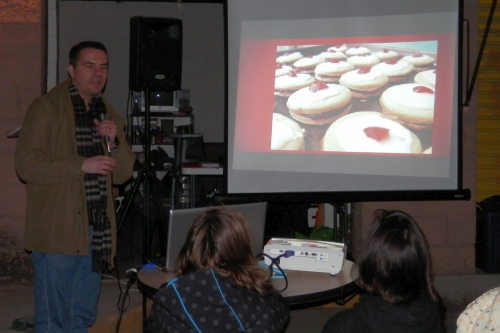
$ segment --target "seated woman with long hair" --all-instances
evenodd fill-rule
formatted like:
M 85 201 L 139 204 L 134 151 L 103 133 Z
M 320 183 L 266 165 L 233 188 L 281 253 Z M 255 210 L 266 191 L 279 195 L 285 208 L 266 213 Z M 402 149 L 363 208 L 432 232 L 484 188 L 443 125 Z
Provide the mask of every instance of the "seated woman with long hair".
M 444 308 L 441 298 L 433 286 L 431 258 L 426 238 L 416 222 L 407 214 L 401 211 L 393 211 L 377 210 L 375 214 L 376 219 L 363 246 L 358 263 L 359 276 L 355 281 L 364 292 L 353 308 L 338 313 L 328 320 L 323 329 L 322 333 L 372 332 L 389 333 L 396 332 L 413 333 L 444 332 Z
M 151 313 L 147 320 L 147 332 L 282 332 L 289 319 L 289 309 L 283 298 L 273 288 L 268 271 L 258 265 L 252 253 L 249 227 L 248 223 L 242 215 L 234 210 L 222 207 L 215 207 L 204 212 L 193 222 L 176 263 L 176 278 L 171 281 L 155 295 Z

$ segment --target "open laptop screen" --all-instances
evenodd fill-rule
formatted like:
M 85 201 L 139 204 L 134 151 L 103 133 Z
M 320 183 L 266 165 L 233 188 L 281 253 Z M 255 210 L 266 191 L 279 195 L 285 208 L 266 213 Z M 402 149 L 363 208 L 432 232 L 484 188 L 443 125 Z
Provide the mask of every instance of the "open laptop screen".
M 166 248 L 165 270 L 169 271 L 173 271 L 179 253 L 185 241 L 186 236 L 194 220 L 203 212 L 216 207 L 211 207 L 204 207 L 170 210 L 170 215 Z M 263 252 L 265 223 L 267 204 L 266 202 L 259 202 L 257 203 L 251 203 L 228 205 L 223 206 L 235 210 L 241 213 L 249 223 L 252 232 L 251 237 L 253 255 L 256 255 Z

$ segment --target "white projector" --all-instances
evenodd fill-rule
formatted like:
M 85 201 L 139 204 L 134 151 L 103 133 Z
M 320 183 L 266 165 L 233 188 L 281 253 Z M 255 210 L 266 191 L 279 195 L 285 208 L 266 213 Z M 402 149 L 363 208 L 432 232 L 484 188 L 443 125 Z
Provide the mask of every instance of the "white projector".
M 268 256 L 264 256 L 265 264 L 270 265 L 272 260 L 268 257 L 275 258 L 279 258 L 279 264 L 282 269 L 297 270 L 305 271 L 330 273 L 332 275 L 336 275 L 342 269 L 346 251 L 346 246 L 342 243 L 322 241 L 297 239 L 277 238 L 271 238 L 264 247 L 264 253 Z

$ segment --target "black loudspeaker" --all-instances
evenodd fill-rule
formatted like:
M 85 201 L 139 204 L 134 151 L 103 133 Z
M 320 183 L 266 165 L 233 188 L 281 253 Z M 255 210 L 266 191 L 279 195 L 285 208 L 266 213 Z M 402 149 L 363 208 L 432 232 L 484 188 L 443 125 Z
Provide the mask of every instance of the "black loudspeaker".
M 129 74 L 129 89 L 133 91 L 158 90 L 165 90 L 172 91 L 181 89 L 182 53 L 182 20 L 174 18 L 167 18 L 145 17 L 136 16 L 130 19 L 130 51 Z
M 477 216 L 476 227 L 476 242 L 475 246 L 476 262 L 476 266 L 482 270 L 489 273 L 500 273 L 500 196 L 492 196 L 480 202 L 476 211 Z

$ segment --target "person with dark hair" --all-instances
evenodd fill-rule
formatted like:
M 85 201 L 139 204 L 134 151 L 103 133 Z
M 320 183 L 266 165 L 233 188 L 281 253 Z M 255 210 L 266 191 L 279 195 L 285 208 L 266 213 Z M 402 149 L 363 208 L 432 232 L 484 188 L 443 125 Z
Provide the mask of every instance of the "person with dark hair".
M 351 309 L 340 312 L 330 318 L 324 327 L 322 333 L 380 332 L 387 333 L 398 332 L 413 333 L 445 332 L 444 321 L 444 307 L 441 298 L 433 286 L 432 263 L 427 241 L 423 233 L 415 221 L 407 214 L 401 211 L 376 210 L 375 215 L 375 221 L 362 248 L 358 264 L 358 277 L 354 280 L 364 292 L 361 296 L 359 302 Z
M 226 207 L 214 207 L 204 212 L 193 222 L 177 260 L 175 273 L 177 277 L 161 288 L 155 296 L 151 313 L 147 320 L 147 333 L 163 332 L 283 332 L 289 318 L 289 309 L 281 295 L 275 291 L 270 280 L 269 271 L 258 265 L 252 253 L 250 235 L 248 223 L 240 213 Z
M 102 43 L 91 41 L 85 41 L 75 45 L 70 51 L 68 70 L 69 78 L 53 88 L 45 95 L 35 99 L 30 105 L 23 122 L 16 147 L 15 166 L 19 178 L 26 183 L 27 199 L 25 234 L 25 249 L 30 252 L 34 271 L 35 333 L 48 332 L 86 332 L 95 320 L 103 270 L 111 266 L 116 250 L 116 220 L 112 185 L 125 183 L 132 175 L 135 156 L 125 142 L 125 121 L 108 103 L 101 93 L 107 81 L 108 67 L 107 50 Z

